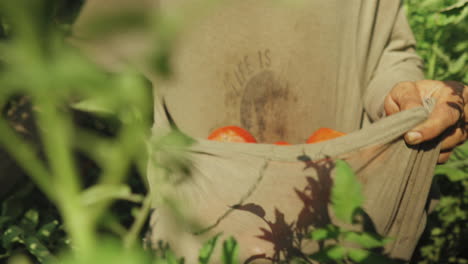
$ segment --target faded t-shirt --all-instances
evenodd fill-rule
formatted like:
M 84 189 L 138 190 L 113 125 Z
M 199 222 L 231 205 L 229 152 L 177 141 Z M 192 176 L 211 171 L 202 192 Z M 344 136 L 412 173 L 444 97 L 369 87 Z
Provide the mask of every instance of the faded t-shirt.
M 421 62 L 414 52 L 414 40 L 399 1 L 342 1 L 332 0 L 298 1 L 246 0 L 240 1 L 220 1 L 221 4 L 203 8 L 200 0 L 176 0 L 142 1 L 138 4 L 120 0 L 121 4 L 110 7 L 99 1 L 89 1 L 75 25 L 75 35 L 86 35 L 80 28 L 90 17 L 113 8 L 145 6 L 160 10 L 166 14 L 178 14 L 182 9 L 189 14 L 196 14 L 179 37 L 172 62 L 175 77 L 169 82 L 159 82 L 157 95 L 162 97 L 173 119 L 180 129 L 192 136 L 205 138 L 215 128 L 230 125 L 238 125 L 250 130 L 259 141 L 269 143 L 284 139 L 296 144 L 303 142 L 311 132 L 320 127 L 329 127 L 346 132 L 357 130 L 367 118 L 378 119 L 382 113 L 383 98 L 397 82 L 422 79 Z M 133 55 L 145 45 L 145 39 L 140 34 L 138 41 L 130 41 L 127 34 L 92 47 L 105 64 L 115 64 L 115 58 L 138 57 Z
M 180 10 L 202 10 L 203 14 L 194 19 L 179 36 L 172 62 L 174 76 L 168 81 L 159 80 L 147 67 L 142 66 L 155 84 L 155 129 L 167 123 L 168 115 L 183 132 L 198 138 L 206 138 L 212 129 L 229 125 L 238 125 L 250 130 L 260 142 L 270 143 L 280 140 L 286 140 L 292 143 L 303 143 L 309 134 L 318 127 L 330 127 L 346 132 L 358 130 L 366 119 L 377 120 L 382 114 L 384 97 L 397 82 L 422 79 L 421 62 L 414 52 L 414 41 L 399 1 L 391 0 L 372 1 L 328 0 L 300 1 L 248 0 L 225 1 L 209 9 L 200 8 L 199 0 L 163 0 L 158 3 L 145 3 L 167 14 L 178 14 Z M 193 177 L 170 190 L 189 198 L 186 203 L 202 218 L 215 219 L 236 202 L 256 184 L 258 171 L 267 163 L 269 170 L 258 189 L 252 192 L 253 201 L 264 206 L 268 217 L 273 217 L 276 207 L 285 212 L 300 209 L 301 204 L 292 188 L 302 188 L 309 173 L 295 158 L 306 148 L 313 154 L 321 152 L 312 146 L 294 146 L 284 151 L 273 146 L 259 145 L 246 149 L 245 144 L 235 146 L 219 145 L 201 141 L 193 150 Z M 425 222 L 424 208 L 431 178 L 435 155 L 420 160 L 418 150 L 408 150 L 403 141 L 388 148 L 385 142 L 382 152 L 357 149 L 358 155 L 350 158 L 365 167 L 360 173 L 361 180 L 366 179 L 364 190 L 371 198 L 373 216 L 386 233 L 398 234 L 398 248 L 391 253 L 406 260 L 410 257 Z M 89 50 L 97 60 L 107 65 L 115 66 L 121 59 L 137 61 L 142 58 L 140 50 L 145 48 L 145 35 L 125 33 L 110 40 L 93 43 L 81 43 L 82 47 Z M 172 219 L 164 213 L 164 208 L 158 208 L 155 215 L 154 239 L 179 239 L 175 247 L 196 256 L 200 243 L 196 238 L 179 230 L 170 230 Z M 240 215 L 221 224 L 220 231 L 239 233 L 245 229 L 245 238 L 239 238 L 244 246 L 252 245 L 250 254 L 264 252 L 253 229 L 266 224 L 259 219 L 253 220 Z M 102 2 L 89 0 L 75 26 L 75 32 L 78 36 L 87 34 L 79 28 L 91 15 L 110 8 Z M 165 173 L 150 167 L 148 177 L 156 194 L 162 190 L 156 178 Z M 368 135 L 356 134 L 357 143 L 379 137 L 382 132 L 390 129 L 384 128 Z M 366 160 L 399 165 L 378 174 L 380 163 L 368 166 Z M 290 156 L 292 160 L 268 162 L 276 156 Z M 344 140 L 332 148 L 337 149 L 356 142 Z M 134 6 L 130 1 L 119 0 L 123 3 L 115 8 Z M 292 213 L 286 213 L 283 218 L 289 221 Z M 323 207 L 327 203 L 319 199 L 318 203 Z M 391 175 L 398 170 L 403 171 L 398 175 Z M 278 220 L 284 216 L 276 214 Z

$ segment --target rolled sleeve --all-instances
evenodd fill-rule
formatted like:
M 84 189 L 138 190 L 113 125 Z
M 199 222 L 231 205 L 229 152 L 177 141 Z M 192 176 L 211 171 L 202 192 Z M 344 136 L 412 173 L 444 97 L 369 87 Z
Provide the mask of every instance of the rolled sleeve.
M 405 81 L 414 81 L 424 79 L 423 67 L 423 63 L 421 59 L 415 52 L 415 40 L 412 32 L 409 26 L 404 10 L 401 6 L 393 27 L 390 38 L 382 54 L 375 70 L 368 84 L 364 98 L 364 103 L 365 109 L 371 121 L 375 121 L 384 116 L 384 110 L 383 106 L 385 97 L 390 91 L 395 84 Z

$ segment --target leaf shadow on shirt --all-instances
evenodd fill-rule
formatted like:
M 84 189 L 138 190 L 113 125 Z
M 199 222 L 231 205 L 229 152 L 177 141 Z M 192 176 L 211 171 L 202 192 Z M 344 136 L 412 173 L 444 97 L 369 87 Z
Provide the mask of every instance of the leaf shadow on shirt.
M 289 260 L 295 258 L 299 258 L 304 260 L 310 262 L 307 257 L 303 252 L 304 241 L 308 236 L 311 229 L 324 227 L 332 222 L 327 208 L 330 203 L 330 198 L 332 182 L 331 173 L 334 167 L 333 160 L 328 158 L 317 161 L 312 161 L 307 155 L 302 155 L 297 158 L 305 164 L 304 170 L 312 169 L 316 171 L 317 178 L 316 179 L 311 176 L 306 176 L 306 185 L 301 189 L 295 188 L 293 190 L 302 204 L 302 208 L 294 220 L 288 223 L 283 212 L 275 207 L 274 216 L 274 220 L 267 219 L 265 211 L 262 206 L 254 203 L 240 204 L 232 206 L 233 209 L 245 211 L 254 215 L 260 218 L 267 224 L 267 228 L 260 227 L 261 234 L 256 236 L 260 239 L 272 243 L 274 251 L 272 257 L 265 254 L 254 255 L 247 259 L 244 263 L 250 263 L 255 260 L 262 259 L 270 260 L 274 263 L 278 263 L 282 260 Z M 324 246 L 322 242 L 318 242 L 319 249 Z

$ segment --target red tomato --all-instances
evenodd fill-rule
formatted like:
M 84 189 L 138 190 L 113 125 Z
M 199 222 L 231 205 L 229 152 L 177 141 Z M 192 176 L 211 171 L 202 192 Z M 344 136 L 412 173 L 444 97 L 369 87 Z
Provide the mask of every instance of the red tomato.
M 232 142 L 251 143 L 255 143 L 257 142 L 255 138 L 246 130 L 240 127 L 234 126 L 225 126 L 227 127 L 222 127 L 217 129 L 211 133 L 208 137 L 209 140 L 212 140 L 224 142 Z
M 285 141 L 279 141 L 274 143 L 276 144 L 274 145 L 291 145 L 291 144 Z
M 346 135 L 345 133 L 341 132 L 328 128 L 320 128 L 314 132 L 307 140 L 306 143 L 315 143 L 332 139 L 342 136 Z

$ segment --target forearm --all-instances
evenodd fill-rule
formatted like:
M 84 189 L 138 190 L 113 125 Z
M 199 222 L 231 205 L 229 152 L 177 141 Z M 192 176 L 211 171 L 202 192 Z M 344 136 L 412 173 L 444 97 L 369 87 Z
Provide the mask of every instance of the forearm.
M 407 81 L 415 81 L 424 79 L 423 66 L 422 61 L 415 52 L 415 41 L 403 10 L 401 7 L 395 22 L 387 45 L 383 51 L 376 68 L 374 69 L 373 74 L 368 83 L 364 99 L 365 110 L 372 121 L 378 120 L 384 115 L 383 106 L 385 96 L 389 93 L 393 86 L 400 82 Z

